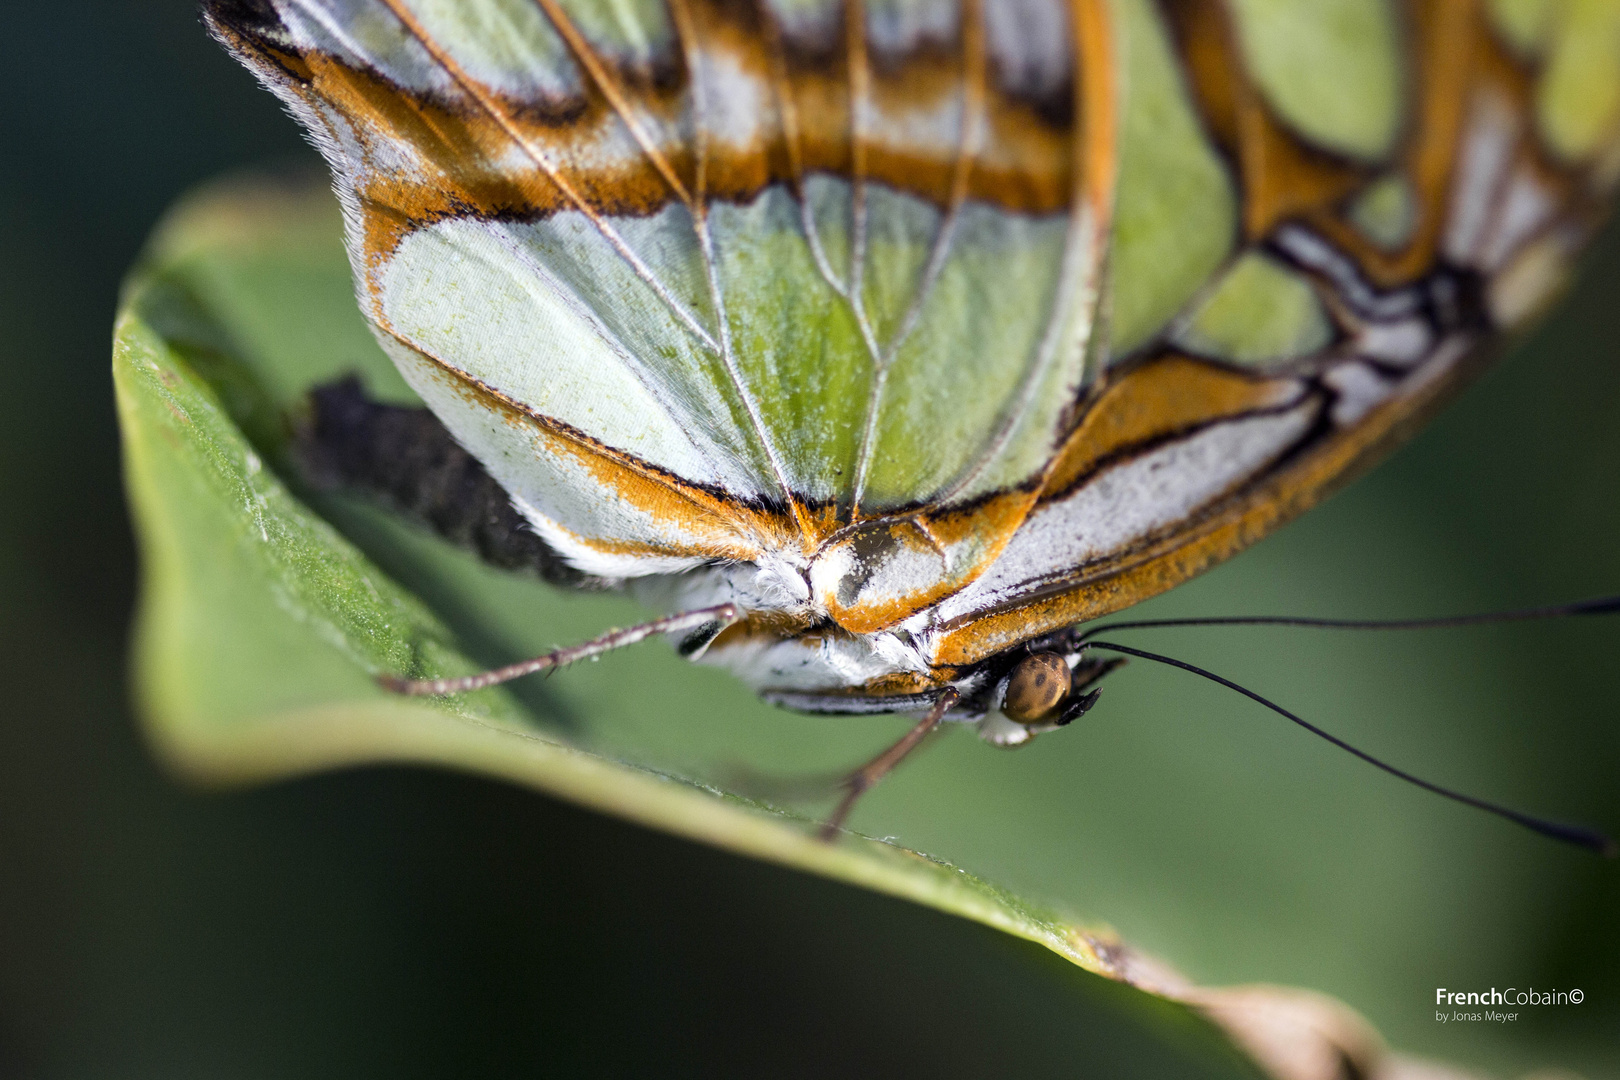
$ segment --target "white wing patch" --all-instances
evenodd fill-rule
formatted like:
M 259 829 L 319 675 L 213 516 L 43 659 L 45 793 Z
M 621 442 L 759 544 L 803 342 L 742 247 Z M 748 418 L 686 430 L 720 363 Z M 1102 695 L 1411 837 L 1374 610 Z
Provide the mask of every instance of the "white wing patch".
M 1445 254 L 1452 260 L 1465 265 L 1473 265 L 1492 221 L 1491 212 L 1501 178 L 1512 164 L 1514 148 L 1522 127 L 1519 116 L 1510 103 L 1495 91 L 1480 91 L 1472 102 L 1462 149 L 1451 186 L 1450 213 L 1444 243 Z
M 1061 577 L 1191 517 L 1264 468 L 1303 436 L 1318 415 L 1318 403 L 1308 402 L 1284 412 L 1221 423 L 1202 432 L 1132 458 L 1086 482 L 1067 497 L 1042 505 L 1027 518 L 999 559 L 974 583 L 916 618 L 935 624 L 985 609 L 1028 592 L 1041 581 Z

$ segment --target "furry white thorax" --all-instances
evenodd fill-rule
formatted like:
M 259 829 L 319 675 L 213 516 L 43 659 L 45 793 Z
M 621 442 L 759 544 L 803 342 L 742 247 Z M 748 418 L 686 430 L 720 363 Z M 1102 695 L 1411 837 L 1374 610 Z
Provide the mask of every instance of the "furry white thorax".
M 834 691 L 860 685 L 876 677 L 897 672 L 925 672 L 929 665 L 918 648 L 903 633 L 881 632 L 867 635 L 827 634 L 780 640 L 753 638 L 704 653 L 694 658 L 727 669 L 755 690 Z M 679 573 L 644 576 L 625 581 L 625 588 L 636 600 L 657 611 L 690 610 L 729 602 L 750 613 L 772 612 L 797 617 L 822 618 L 806 581 L 806 560 L 783 553 L 772 553 L 757 563 L 710 564 Z
M 791 552 L 768 552 L 757 562 L 705 563 L 667 573 L 640 574 L 623 583 L 629 594 L 650 609 L 672 612 L 708 607 L 728 602 L 736 604 L 744 613 L 771 612 L 814 617 L 825 613 L 815 611 L 806 576 L 807 561 Z
M 936 607 L 915 614 L 892 629 L 867 634 L 813 633 L 782 639 L 754 635 L 718 648 L 702 647 L 690 659 L 727 670 L 749 687 L 780 704 L 814 710 L 885 713 L 909 711 L 900 701 L 839 696 L 882 676 L 929 671 L 928 644 L 940 614 Z M 598 550 L 582 544 L 519 497 L 512 500 L 539 534 L 580 569 L 604 577 L 651 610 L 673 613 L 733 603 L 744 613 L 777 613 L 809 621 L 825 620 L 827 613 L 811 583 L 817 562 L 793 548 L 767 552 L 756 562 L 703 563 L 691 560 L 602 555 Z M 1027 725 L 1008 719 L 1000 709 L 1007 681 L 1004 676 L 994 691 L 988 708 L 955 710 L 946 720 L 971 726 L 983 741 L 1005 749 L 1027 745 L 1036 735 L 1056 729 L 1057 724 Z M 985 674 L 976 670 L 953 684 L 967 699 L 985 687 Z M 1069 657 L 1071 668 L 1079 657 Z
M 693 660 L 726 669 L 754 690 L 787 699 L 848 690 L 880 676 L 906 672 L 923 673 L 930 668 L 918 632 L 926 634 L 928 615 L 918 614 L 897 629 L 862 635 L 810 635 L 782 640 L 756 637 L 694 655 Z M 650 608 L 674 612 L 732 602 L 749 612 L 771 611 L 803 615 L 818 614 L 802 562 L 777 555 L 759 564 L 736 563 L 706 566 L 681 573 L 639 577 L 623 583 L 630 594 Z M 1021 746 L 1059 725 L 1028 725 L 1008 719 L 1000 710 L 1007 680 L 1004 676 L 994 691 L 989 710 L 959 709 L 946 720 L 972 725 L 982 740 L 1005 749 Z M 975 671 L 955 685 L 966 697 L 984 687 L 984 675 Z M 908 711 L 873 700 L 871 712 Z M 1067 658 L 1072 668 L 1079 656 Z

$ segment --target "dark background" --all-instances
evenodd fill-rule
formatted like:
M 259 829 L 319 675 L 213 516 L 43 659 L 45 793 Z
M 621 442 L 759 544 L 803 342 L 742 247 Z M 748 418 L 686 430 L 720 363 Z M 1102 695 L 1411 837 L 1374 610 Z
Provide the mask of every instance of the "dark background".
M 72 6 L 6 4 L 0 14 L 0 469 L 0 1070 L 6 1076 L 259 1076 L 561 1073 L 1171 1075 L 1187 1070 L 1186 1045 L 1148 1040 L 1119 995 L 1043 951 L 955 919 L 672 840 L 493 783 L 425 770 L 368 769 L 225 795 L 179 789 L 147 759 L 127 711 L 124 662 L 136 567 L 122 500 L 108 364 L 109 332 L 119 280 L 158 214 L 183 188 L 235 166 L 313 160 L 275 104 L 203 36 L 187 0 L 106 0 Z M 1374 478 L 1405 515 L 1388 526 L 1462 550 L 1482 605 L 1532 603 L 1617 588 L 1620 448 L 1620 250 L 1609 236 L 1584 283 L 1530 350 L 1494 373 Z M 1581 870 L 1540 951 L 1549 978 L 1580 981 L 1594 1001 L 1620 999 L 1620 877 Z M 1608 733 L 1616 727 L 1615 626 L 1591 623 L 1552 631 L 1532 658 L 1505 651 L 1499 662 L 1547 668 L 1548 704 Z M 1615 1063 L 1613 1035 L 1570 1021 L 1579 1061 Z

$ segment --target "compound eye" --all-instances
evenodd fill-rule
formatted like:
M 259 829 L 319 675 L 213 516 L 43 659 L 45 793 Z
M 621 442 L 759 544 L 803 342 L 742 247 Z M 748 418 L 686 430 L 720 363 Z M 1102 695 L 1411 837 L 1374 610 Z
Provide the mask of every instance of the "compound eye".
M 1048 719 L 1063 703 L 1069 694 L 1071 681 L 1070 669 L 1066 661 L 1056 653 L 1041 652 L 1029 655 L 1019 662 L 1010 675 L 1005 692 L 1002 711 L 1008 718 L 1023 724 L 1036 724 Z

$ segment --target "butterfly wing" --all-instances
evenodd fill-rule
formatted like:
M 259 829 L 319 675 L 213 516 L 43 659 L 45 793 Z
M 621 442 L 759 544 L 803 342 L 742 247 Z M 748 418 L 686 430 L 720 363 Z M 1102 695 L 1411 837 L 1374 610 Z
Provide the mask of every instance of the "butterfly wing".
M 610 578 L 777 558 L 808 578 L 815 609 L 856 636 L 904 626 L 933 665 L 957 666 L 1169 588 L 1298 514 L 1414 424 L 1474 367 L 1480 350 L 1541 306 L 1593 225 L 1616 171 L 1617 3 L 1519 4 L 1425 0 L 399 0 L 207 0 L 212 30 L 293 108 L 334 166 L 362 305 L 401 370 L 553 545 L 584 570 Z
M 360 301 L 384 346 L 431 407 L 507 488 L 555 547 L 592 574 L 627 576 L 786 552 L 802 564 L 829 535 L 864 517 L 947 504 L 959 510 L 939 534 L 955 565 L 941 596 L 984 567 L 1023 517 L 1085 377 L 1113 180 L 1111 41 L 1101 0 L 876 0 L 869 4 L 688 0 L 208 0 L 211 30 L 293 108 L 331 164 L 345 209 Z
M 1620 4 L 1562 8 L 1417 0 L 1402 6 L 1345 3 L 1296 5 L 1187 0 L 1158 7 L 1149 32 L 1175 61 L 1164 96 L 1197 116 L 1199 141 L 1220 160 L 1230 195 L 1231 238 L 1193 289 L 1160 289 L 1159 301 L 1185 296 L 1169 317 L 1153 313 L 1120 277 L 1160 256 L 1151 245 L 1133 251 L 1141 190 L 1134 178 L 1159 151 L 1145 143 L 1142 101 L 1127 104 L 1116 230 L 1115 358 L 1095 384 L 1034 508 L 993 568 L 928 613 L 928 657 L 939 665 L 968 664 L 1042 633 L 1111 612 L 1166 589 L 1239 550 L 1310 506 L 1422 421 L 1434 405 L 1479 366 L 1483 350 L 1545 305 L 1600 218 L 1620 154 Z

